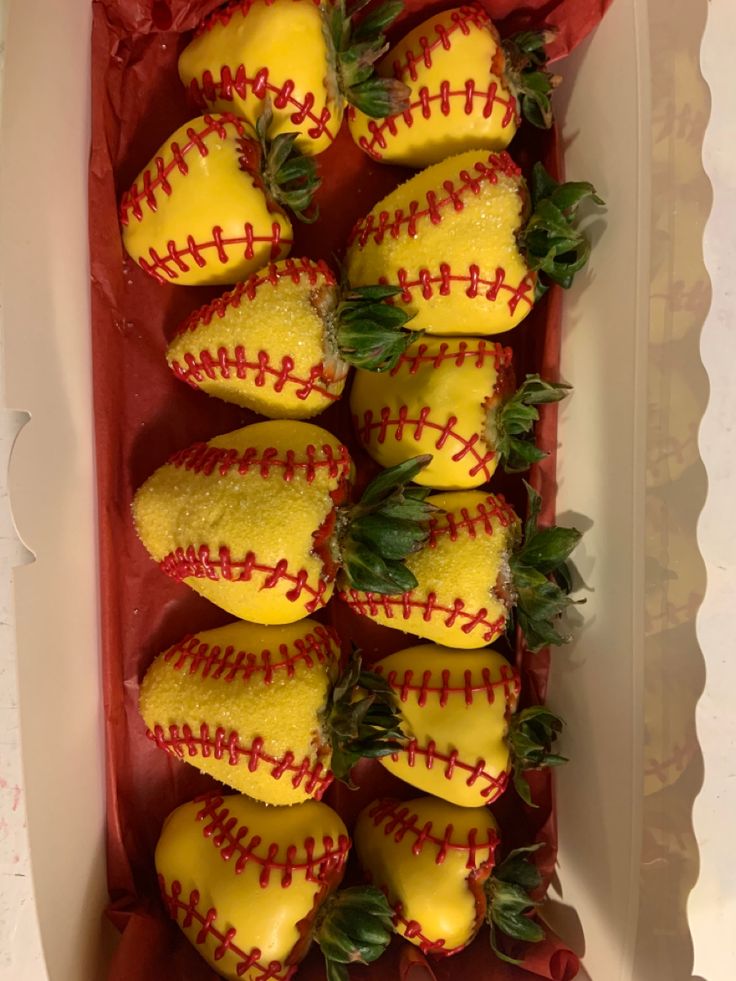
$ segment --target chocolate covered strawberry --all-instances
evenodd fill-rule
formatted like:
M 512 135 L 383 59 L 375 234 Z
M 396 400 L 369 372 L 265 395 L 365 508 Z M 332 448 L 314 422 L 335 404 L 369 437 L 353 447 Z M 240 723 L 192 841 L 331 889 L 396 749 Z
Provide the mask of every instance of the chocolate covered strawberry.
M 359 816 L 354 833 L 355 848 L 367 878 L 384 893 L 394 914 L 394 930 L 426 953 L 443 956 L 455 955 L 472 941 L 486 921 L 490 925 L 492 949 L 504 960 L 519 963 L 497 949 L 497 931 L 518 941 L 537 942 L 544 938 L 544 929 L 531 915 L 538 904 L 529 894 L 541 886 L 541 876 L 526 856 L 541 846 L 536 845 L 512 851 L 502 863 L 495 863 L 499 839 L 498 826 L 488 808 L 462 808 L 428 796 L 408 801 L 380 799 L 367 806 Z
M 398 290 L 389 287 L 371 286 L 354 289 L 338 283 L 327 264 L 302 258 L 268 264 L 234 289 L 191 314 L 180 327 L 167 350 L 167 361 L 177 377 L 210 395 L 244 406 L 272 418 L 308 418 L 322 411 L 341 397 L 350 363 L 373 370 L 390 369 L 415 336 L 401 330 L 409 315 L 387 302 Z
M 317 0 L 235 0 L 205 19 L 191 42 L 179 57 L 179 75 L 198 105 L 212 110 L 229 111 L 254 124 L 267 100 L 273 105 L 273 120 L 269 128 L 270 137 L 297 131 L 301 151 L 316 155 L 329 147 L 339 132 L 347 102 L 371 115 L 380 117 L 406 107 L 408 88 L 400 81 L 374 77 L 373 66 L 386 49 L 383 31 L 401 10 L 402 2 L 384 2 L 356 24 L 351 13 L 365 4 L 348 4 L 343 0 L 322 3 Z
M 522 536 L 521 521 L 501 496 L 477 491 L 458 491 L 433 495 L 426 500 L 441 511 L 430 518 L 428 541 L 421 549 L 406 558 L 406 565 L 418 585 L 400 594 L 385 595 L 344 584 L 339 595 L 353 610 L 379 623 L 400 629 L 449 647 L 481 648 L 505 633 L 513 614 L 524 632 L 529 649 L 536 650 L 545 645 L 566 642 L 558 629 L 558 618 L 571 602 L 569 574 L 565 562 L 580 538 L 578 530 L 558 527 L 539 528 L 537 524 L 541 500 L 529 486 L 529 511 Z
M 491 649 L 470 652 L 427 643 L 394 653 L 374 666 L 373 671 L 384 682 L 396 700 L 403 740 L 394 753 L 381 756 L 380 763 L 407 783 L 461 807 L 479 807 L 494 801 L 503 793 L 511 779 L 524 801 L 532 802 L 524 771 L 557 765 L 565 760 L 551 751 L 562 722 L 546 708 L 536 705 L 515 715 L 520 689 L 519 675 L 501 654 Z
M 510 330 L 524 318 L 550 283 L 570 287 L 575 273 L 586 263 L 590 249 L 589 241 L 573 224 L 579 205 L 587 197 L 601 203 L 590 183 L 556 183 L 539 164 L 535 165 L 531 193 L 519 169 L 508 154 L 473 150 L 449 158 L 420 172 L 386 196 L 352 230 L 346 258 L 347 278 L 353 286 L 378 283 L 400 288 L 394 302 L 413 317 L 407 327 L 433 334 L 489 335 Z
M 525 32 L 503 42 L 485 10 L 476 3 L 436 13 L 410 32 L 378 63 L 377 74 L 406 84 L 410 91 L 408 108 L 376 120 L 355 109 L 349 110 L 350 131 L 355 141 L 372 159 L 416 167 L 425 167 L 457 152 L 480 149 L 504 150 L 515 135 L 522 115 L 538 127 L 550 127 L 552 119 L 550 94 L 558 79 L 546 72 L 544 47 L 549 37 L 543 33 Z
M 348 780 L 351 767 L 361 755 L 378 756 L 398 750 L 402 736 L 392 693 L 378 677 L 360 671 L 360 660 L 354 660 L 341 671 L 339 641 L 334 632 L 307 618 L 297 624 L 267 627 L 241 622 L 188 636 L 155 659 L 142 682 L 139 704 L 151 740 L 160 748 L 254 798 L 270 804 L 295 804 L 313 797 L 319 800 L 334 778 Z
M 545 382 L 536 375 L 529 376 L 515 392 L 511 349 L 477 338 L 427 338 L 408 347 L 388 373 L 376 374 L 358 370 L 351 389 L 351 406 L 355 429 L 366 451 L 385 468 L 422 453 L 432 454 L 432 460 L 416 478 L 417 483 L 439 489 L 460 489 L 478 487 L 490 479 L 500 463 L 511 472 L 522 471 L 545 455 L 535 445 L 532 428 L 539 417 L 537 405 L 558 401 L 566 395 L 569 386 Z
M 200 954 L 221 977 L 237 981 L 289 981 L 314 941 L 321 947 L 330 981 L 348 981 L 347 963 L 364 964 L 379 958 L 391 938 L 391 915 L 384 896 L 376 887 L 354 887 L 338 891 L 352 843 L 340 817 L 326 805 L 313 801 L 291 808 L 270 808 L 247 797 L 212 795 L 181 805 L 166 818 L 154 857 L 165 908 Z
M 318 184 L 313 161 L 294 155 L 294 134 L 279 136 L 270 143 L 264 138 L 269 116 L 267 111 L 259 120 L 255 130 L 233 115 L 206 115 L 184 124 L 165 142 L 120 201 L 120 218 L 125 249 L 141 268 L 162 283 L 185 285 L 234 284 L 269 262 L 288 256 L 294 236 L 286 208 L 303 219 Z
M 416 580 L 407 570 L 402 559 L 426 540 L 431 507 L 423 503 L 428 491 L 414 487 L 403 489 L 427 461 L 425 457 L 381 475 L 369 485 L 358 504 L 347 508 L 354 468 L 346 447 L 328 431 L 305 422 L 275 421 L 254 424 L 178 451 L 144 483 L 135 496 L 133 510 L 136 527 L 143 544 L 165 573 L 188 586 L 239 618 L 265 624 L 292 623 L 325 606 L 332 594 L 337 570 L 342 567 L 347 580 L 358 588 L 393 591 L 409 588 Z

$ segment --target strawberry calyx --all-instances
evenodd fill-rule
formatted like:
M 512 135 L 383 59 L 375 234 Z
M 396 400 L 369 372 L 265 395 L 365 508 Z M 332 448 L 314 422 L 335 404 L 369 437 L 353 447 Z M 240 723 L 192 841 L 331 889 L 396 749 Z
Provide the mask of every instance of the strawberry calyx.
M 401 594 L 417 587 L 416 576 L 405 566 L 405 558 L 422 548 L 429 538 L 429 518 L 439 510 L 426 501 L 432 489 L 408 485 L 431 460 L 431 455 L 421 455 L 381 472 L 366 488 L 358 504 L 343 511 L 339 518 L 338 538 L 342 572 L 352 588 L 378 594 Z
M 351 787 L 350 770 L 360 758 L 376 758 L 397 752 L 407 739 L 401 727 L 402 719 L 393 691 L 380 675 L 362 669 L 362 660 L 359 652 L 355 650 L 333 687 L 324 723 L 332 744 L 332 756 L 330 767 L 335 777 Z
M 571 389 L 570 385 L 545 381 L 537 374 L 527 376 L 519 388 L 509 397 L 490 403 L 486 419 L 486 443 L 496 449 L 507 473 L 517 473 L 527 470 L 530 465 L 543 459 L 547 454 L 536 446 L 532 429 L 539 418 L 537 405 L 557 402 L 563 399 Z
M 569 596 L 572 586 L 570 570 L 566 561 L 580 540 L 582 534 L 576 529 L 556 526 L 538 528 L 541 499 L 538 493 L 524 480 L 528 498 L 528 514 L 524 528 L 523 541 L 510 555 L 509 564 L 516 616 L 526 639 L 527 648 L 534 653 L 549 644 L 558 645 L 569 642 L 570 637 L 561 635 L 557 628 L 558 619 L 568 607 L 576 602 Z
M 391 78 L 383 78 L 375 76 L 375 64 L 389 49 L 384 32 L 403 9 L 403 0 L 386 0 L 362 17 L 356 18 L 372 0 L 357 0 L 348 11 L 346 0 L 334 0 L 332 4 L 322 3 L 324 34 L 327 41 L 335 92 L 333 94 L 339 106 L 343 99 L 370 116 L 380 118 L 401 112 L 408 108 L 411 90 L 404 82 Z
M 517 237 L 518 246 L 525 256 L 529 269 L 543 275 L 537 276 L 536 293 L 537 300 L 549 287 L 549 281 L 565 288 L 570 288 L 576 273 L 587 263 L 591 249 L 590 240 L 574 224 L 580 203 L 589 198 L 597 205 L 603 206 L 604 202 L 597 194 L 593 185 L 588 182 L 556 182 L 539 161 L 533 168 L 531 193 L 532 213 L 524 228 Z
M 545 932 L 541 924 L 531 917 L 542 902 L 533 899 L 531 894 L 539 889 L 542 883 L 541 875 L 536 865 L 526 857 L 537 851 L 545 843 L 538 843 L 514 849 L 495 869 L 485 884 L 487 903 L 486 919 L 490 928 L 490 943 L 493 951 L 502 961 L 516 965 L 522 965 L 524 960 L 511 957 L 499 948 L 497 941 L 497 931 L 514 940 L 535 944 L 545 938 Z
M 329 896 L 319 909 L 313 930 L 313 937 L 320 947 L 325 960 L 327 981 L 349 981 L 348 964 L 370 964 L 382 955 L 393 936 L 392 911 L 384 894 L 377 887 L 365 885 L 346 888 Z
M 563 727 L 562 720 L 542 704 L 525 709 L 511 718 L 506 740 L 510 750 L 513 770 L 513 783 L 518 794 L 529 806 L 536 807 L 532 800 L 529 784 L 524 774 L 530 770 L 538 770 L 548 767 L 558 766 L 567 762 L 567 758 L 551 752 L 552 745 L 558 737 Z
M 239 140 L 240 164 L 242 170 L 251 175 L 261 184 L 267 196 L 278 204 L 289 209 L 303 223 L 313 223 L 319 217 L 319 210 L 313 203 L 313 198 L 321 182 L 318 176 L 316 163 L 312 158 L 302 155 L 295 146 L 299 133 L 282 133 L 271 139 L 268 134 L 273 118 L 273 113 L 270 100 L 266 100 L 256 125 L 256 138 L 243 137 Z
M 505 57 L 505 78 L 519 105 L 520 110 L 525 119 L 537 128 L 550 129 L 553 119 L 550 96 L 561 80 L 559 76 L 552 74 L 546 70 L 547 58 L 545 47 L 554 37 L 556 32 L 550 29 L 541 32 L 527 31 L 518 33 L 503 41 L 502 45 Z

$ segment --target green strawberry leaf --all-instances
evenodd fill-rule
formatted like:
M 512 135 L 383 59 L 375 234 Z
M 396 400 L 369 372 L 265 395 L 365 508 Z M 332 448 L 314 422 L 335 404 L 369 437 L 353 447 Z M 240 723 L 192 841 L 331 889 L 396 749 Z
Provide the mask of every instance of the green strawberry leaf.
M 537 943 L 545 938 L 544 928 L 531 917 L 539 904 L 528 894 L 541 886 L 541 877 L 534 864 L 526 857 L 542 847 L 543 842 L 514 850 L 494 871 L 485 884 L 487 903 L 486 919 L 490 927 L 490 943 L 495 954 L 503 961 L 514 964 L 521 964 L 522 960 L 513 959 L 499 948 L 496 936 L 497 929 L 511 939 L 528 943 Z
M 537 448 L 534 442 L 533 427 L 539 416 L 537 405 L 560 401 L 568 394 L 571 386 L 544 381 L 539 375 L 527 375 L 525 381 L 510 397 L 491 407 L 488 414 L 486 426 L 487 443 L 496 449 L 503 462 L 505 471 L 511 473 L 525 471 L 531 464 L 544 458 L 545 453 Z
M 320 947 L 326 962 L 327 978 L 331 981 L 346 981 L 349 977 L 345 964 L 368 964 L 379 958 L 393 937 L 392 911 L 383 893 L 373 886 L 356 886 L 340 890 L 327 898 L 319 909 L 313 930 L 313 936 Z
M 396 287 L 375 286 L 347 289 L 337 311 L 336 341 L 341 360 L 364 370 L 381 371 L 391 370 L 403 353 L 421 334 L 403 329 L 411 317 L 406 311 L 395 305 L 386 302 L 398 293 Z

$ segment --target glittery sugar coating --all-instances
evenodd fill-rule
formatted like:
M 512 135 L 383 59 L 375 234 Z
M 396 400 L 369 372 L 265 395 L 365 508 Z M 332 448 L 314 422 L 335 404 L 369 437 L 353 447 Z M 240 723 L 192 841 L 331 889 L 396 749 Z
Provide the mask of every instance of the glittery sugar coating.
M 142 682 L 138 705 L 153 743 L 232 787 L 268 804 L 291 804 L 321 796 L 330 784 L 331 746 L 320 723 L 340 656 L 336 634 L 307 618 L 296 624 L 271 627 L 239 622 L 187 637 L 154 660 Z M 223 733 L 218 752 L 217 732 Z
M 165 573 L 186 584 L 237 617 L 259 623 L 293 623 L 326 604 L 332 593 L 334 571 L 326 571 L 315 537 L 334 510 L 336 497 L 341 497 L 352 476 L 352 464 L 345 447 L 329 432 L 305 422 L 274 421 L 257 423 L 183 450 L 156 471 L 137 492 L 132 511 L 140 539 Z
M 517 132 L 519 119 L 517 103 L 504 78 L 505 57 L 496 31 L 483 7 L 473 4 L 436 14 L 410 32 L 387 53 L 378 66 L 378 75 L 398 79 L 411 87 L 410 105 L 407 111 L 382 119 L 373 119 L 356 109 L 349 110 L 349 125 L 354 141 L 373 159 L 415 167 L 426 167 L 451 155 L 471 149 L 504 150 Z
M 431 520 L 428 542 L 423 548 L 406 559 L 406 565 L 417 578 L 418 584 L 414 590 L 400 595 L 384 596 L 349 588 L 339 594 L 355 611 L 379 623 L 412 633 L 444 645 L 467 649 L 483 647 L 500 636 L 504 631 L 508 614 L 508 599 L 503 595 L 508 583 L 508 557 L 519 532 L 519 519 L 501 496 L 475 491 L 458 491 L 434 495 L 427 499 L 446 513 Z
M 455 953 L 471 941 L 479 927 L 485 907 L 485 899 L 481 885 L 493 868 L 498 836 L 497 825 L 488 808 L 461 808 L 431 796 L 401 802 L 388 799 L 377 800 L 362 811 L 354 831 L 355 848 L 362 866 L 375 885 L 384 890 L 395 913 L 395 931 L 427 953 L 443 955 Z
M 336 289 L 334 276 L 325 264 L 307 259 L 289 259 L 264 267 L 242 284 L 192 314 L 182 325 L 167 349 L 167 361 L 178 378 L 208 394 L 245 407 L 271 418 L 308 418 L 324 410 L 341 396 L 348 370 L 344 367 L 335 372 L 326 366 L 327 345 L 325 323 L 316 306 L 321 291 Z
M 520 172 L 507 153 L 469 151 L 427 168 L 384 197 L 353 229 L 346 259 L 347 275 L 353 286 L 382 282 L 402 289 L 395 299 L 413 317 L 406 328 L 436 334 L 490 335 L 514 328 L 533 307 L 536 275 L 529 270 L 515 240 L 526 216 L 526 186 Z

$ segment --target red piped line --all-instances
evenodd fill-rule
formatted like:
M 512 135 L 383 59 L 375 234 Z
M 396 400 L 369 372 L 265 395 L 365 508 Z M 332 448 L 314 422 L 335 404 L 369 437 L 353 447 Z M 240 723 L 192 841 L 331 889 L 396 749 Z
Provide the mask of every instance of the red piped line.
M 349 245 L 357 244 L 361 249 L 370 241 L 380 245 L 387 234 L 396 239 L 405 234 L 413 238 L 417 233 L 417 222 L 428 217 L 432 224 L 441 224 L 444 212 L 451 204 L 453 212 L 461 211 L 465 208 L 464 196 L 469 192 L 478 196 L 484 183 L 497 184 L 499 173 L 514 177 L 519 176 L 521 172 L 508 153 L 489 153 L 487 162 L 477 161 L 473 166 L 474 174 L 465 168 L 459 172 L 457 185 L 450 179 L 445 180 L 442 186 L 447 196 L 439 198 L 433 189 L 426 193 L 426 207 L 416 200 L 411 201 L 406 212 L 403 208 L 396 209 L 393 214 L 385 210 L 379 212 L 377 216 L 372 212 L 357 222 L 350 235 Z
M 246 765 L 249 772 L 255 772 L 261 763 L 272 767 L 271 774 L 276 780 L 291 773 L 291 784 L 295 789 L 304 784 L 304 791 L 319 801 L 334 778 L 332 772 L 324 767 L 320 761 L 314 763 L 306 756 L 300 763 L 296 763 L 296 756 L 289 750 L 282 757 L 275 757 L 263 750 L 264 740 L 258 736 L 248 745 L 241 745 L 238 732 L 233 730 L 228 734 L 223 727 L 216 727 L 213 735 L 209 724 L 202 722 L 197 736 L 189 724 L 185 723 L 180 727 L 174 723 L 168 726 L 168 735 L 165 727 L 159 724 L 147 731 L 147 737 L 158 747 L 179 758 L 200 756 L 205 759 L 212 756 L 217 760 L 225 760 L 232 766 Z
M 227 26 L 233 17 L 239 13 L 246 17 L 256 0 L 231 0 L 233 1 L 216 10 L 201 21 L 194 33 L 199 36 L 210 31 L 217 26 Z M 278 0 L 261 0 L 265 6 L 270 6 Z M 315 6 L 320 6 L 321 0 L 312 0 Z M 295 3 L 301 0 L 294 0 Z
M 462 532 L 472 539 L 478 538 L 478 528 L 485 536 L 492 536 L 494 532 L 493 518 L 504 528 L 510 527 L 519 521 L 517 515 L 501 495 L 488 495 L 485 500 L 478 503 L 475 515 L 471 515 L 467 508 L 463 507 L 459 512 L 459 520 L 453 512 L 446 512 L 436 517 L 430 518 L 427 543 L 428 547 L 435 548 L 442 537 L 448 536 L 451 541 L 456 541 Z
M 144 202 L 153 213 L 157 210 L 156 191 L 160 190 L 167 196 L 171 195 L 172 189 L 168 178 L 176 168 L 184 175 L 188 174 L 187 155 L 195 150 L 204 158 L 210 153 L 205 141 L 207 137 L 214 133 L 223 140 L 228 136 L 227 126 L 232 126 L 239 137 L 248 136 L 246 125 L 243 121 L 228 113 L 215 116 L 206 113 L 203 118 L 205 124 L 200 130 L 190 126 L 186 132 L 189 141 L 181 148 L 175 141 L 169 144 L 171 159 L 167 161 L 161 156 L 155 157 L 151 166 L 141 174 L 142 189 L 135 183 L 122 197 L 119 215 L 121 224 L 126 227 L 130 220 L 130 212 L 140 222 L 143 218 L 143 206 Z
M 234 448 L 214 447 L 205 442 L 199 442 L 174 454 L 167 462 L 172 466 L 206 476 L 212 475 L 216 469 L 219 476 L 224 477 L 235 471 L 242 477 L 256 470 L 262 477 L 267 478 L 280 471 L 284 481 L 291 482 L 298 473 L 309 483 L 314 481 L 319 470 L 326 469 L 330 478 L 349 477 L 351 462 L 346 445 L 340 444 L 337 453 L 331 444 L 323 444 L 320 448 L 310 443 L 304 448 L 305 459 L 299 459 L 291 449 L 282 458 L 277 447 L 269 447 L 261 450 L 251 446 L 243 451 Z
M 311 597 L 303 606 L 309 614 L 326 604 L 325 593 L 329 584 L 327 580 L 320 578 L 316 587 L 308 583 L 308 572 L 302 569 L 295 575 L 288 571 L 288 560 L 282 559 L 274 566 L 257 562 L 255 553 L 248 551 L 242 560 L 233 559 L 229 546 L 220 546 L 217 559 L 211 557 L 209 545 L 191 546 L 184 548 L 180 547 L 166 555 L 159 565 L 163 572 L 178 582 L 188 578 L 207 579 L 211 581 L 221 581 L 250 582 L 255 572 L 265 575 L 260 589 L 275 588 L 282 580 L 293 585 L 284 596 L 293 603 L 299 600 L 304 592 Z
M 412 846 L 412 853 L 419 856 L 427 843 L 437 846 L 436 864 L 443 864 L 449 851 L 467 852 L 466 869 L 475 869 L 480 862 L 485 863 L 492 861 L 499 841 L 498 834 L 491 828 L 487 829 L 487 839 L 478 841 L 478 828 L 469 829 L 467 841 L 452 841 L 454 830 L 452 823 L 446 826 L 441 837 L 433 833 L 433 825 L 430 820 L 420 826 L 418 815 L 411 812 L 409 807 L 398 801 L 386 798 L 376 801 L 370 808 L 367 816 L 373 819 L 374 826 L 383 825 L 384 835 L 392 837 L 397 844 L 408 834 L 415 836 L 416 840 Z M 479 859 L 478 852 L 484 853 L 485 857 Z
M 212 226 L 212 239 L 198 242 L 190 234 L 185 247 L 178 247 L 175 240 L 168 240 L 165 254 L 161 255 L 154 247 L 150 247 L 148 258 L 142 256 L 137 260 L 140 267 L 159 282 L 164 283 L 179 279 L 179 272 L 188 272 L 192 266 L 185 261 L 185 257 L 189 257 L 200 268 L 207 266 L 207 260 L 202 253 L 214 248 L 220 263 L 225 264 L 231 259 L 226 247 L 235 246 L 244 246 L 243 258 L 251 260 L 255 254 L 255 246 L 260 243 L 270 243 L 270 258 L 275 261 L 293 244 L 292 239 L 281 238 L 281 226 L 275 220 L 272 224 L 270 235 L 255 235 L 254 226 L 249 222 L 243 223 L 243 236 L 224 237 L 221 226 Z
M 176 330 L 177 335 L 195 331 L 202 326 L 208 326 L 215 316 L 223 319 L 229 310 L 240 307 L 243 301 L 253 301 L 261 287 L 265 285 L 276 287 L 282 279 L 288 279 L 297 284 L 305 280 L 312 286 L 322 285 L 333 286 L 337 284 L 332 271 L 322 260 L 314 261 L 307 258 L 293 259 L 289 258 L 278 264 L 272 263 L 252 275 L 244 282 L 239 284 L 188 316 Z
M 402 677 L 396 670 L 390 670 L 386 676 L 387 683 L 398 695 L 402 702 L 408 701 L 410 695 L 416 695 L 416 702 L 421 707 L 425 706 L 430 695 L 437 695 L 440 707 L 446 707 L 451 695 L 462 694 L 466 705 L 473 705 L 476 695 L 483 693 L 489 705 L 495 703 L 496 689 L 502 689 L 505 701 L 516 700 L 520 693 L 520 680 L 517 672 L 509 666 L 503 665 L 500 670 L 500 677 L 493 680 L 489 667 L 483 667 L 480 681 L 474 679 L 472 673 L 469 669 L 464 672 L 464 682 L 462 686 L 450 684 L 450 669 L 444 669 L 441 673 L 441 685 L 433 685 L 433 672 L 429 670 L 422 671 L 420 683 L 414 681 L 416 672 L 410 669 L 405 670 Z M 378 674 L 384 673 L 380 663 L 373 668 Z
M 436 292 L 443 297 L 451 293 L 453 283 L 468 284 L 464 292 L 471 300 L 479 296 L 496 303 L 502 291 L 510 294 L 507 301 L 510 313 L 514 313 L 520 302 L 525 302 L 531 309 L 534 304 L 535 275 L 528 272 L 517 286 L 505 282 L 506 273 L 502 267 L 497 267 L 494 280 L 481 278 L 480 267 L 475 264 L 469 265 L 467 273 L 458 273 L 451 268 L 450 264 L 442 262 L 437 273 L 425 268 L 421 268 L 414 279 L 409 279 L 409 272 L 403 267 L 396 270 L 397 284 L 401 290 L 400 300 L 408 304 L 412 299 L 412 290 L 419 289 L 424 300 L 432 299 Z M 380 277 L 380 284 L 388 285 L 387 277 Z
M 442 449 L 449 440 L 459 444 L 459 449 L 452 456 L 453 462 L 459 462 L 469 455 L 473 464 L 469 472 L 472 477 L 483 471 L 485 480 L 489 480 L 492 474 L 489 464 L 495 460 L 496 454 L 494 450 L 479 451 L 478 447 L 484 448 L 481 437 L 477 432 L 468 439 L 455 428 L 458 422 L 458 416 L 452 415 L 442 424 L 431 419 L 430 415 L 432 410 L 430 406 L 423 406 L 418 415 L 410 418 L 408 406 L 402 404 L 396 417 L 391 418 L 391 408 L 387 406 L 381 408 L 378 419 L 374 419 L 373 411 L 369 409 L 364 411 L 362 424 L 357 415 L 353 416 L 355 428 L 364 445 L 369 446 L 375 436 L 377 444 L 382 444 L 386 441 L 389 430 L 393 430 L 393 438 L 398 442 L 404 438 L 404 431 L 409 428 L 411 437 L 416 441 L 421 439 L 426 429 L 432 430 L 438 434 L 435 444 L 436 449 Z
M 487 620 L 488 610 L 484 608 L 474 612 L 466 610 L 464 601 L 458 597 L 454 601 L 452 607 L 437 603 L 436 593 L 430 592 L 426 599 L 416 599 L 411 591 L 398 596 L 390 596 L 351 589 L 339 592 L 340 598 L 359 614 L 370 617 L 382 613 L 389 621 L 400 617 L 404 620 L 409 620 L 414 612 L 421 612 L 423 621 L 428 622 L 436 615 L 445 616 L 444 626 L 453 627 L 458 620 L 462 622 L 461 631 L 468 634 L 479 628 L 483 630 L 483 639 L 489 642 L 494 639 L 503 631 L 507 619 L 503 614 L 494 621 Z
M 422 343 L 404 352 L 390 372 L 390 376 L 395 376 L 406 369 L 411 374 L 416 374 L 424 364 L 428 364 L 438 369 L 444 362 L 452 361 L 456 367 L 462 367 L 468 360 L 474 359 L 475 368 L 483 368 L 488 360 L 492 360 L 497 374 L 508 368 L 512 364 L 513 353 L 511 347 L 503 347 L 499 344 L 479 340 L 472 346 L 466 341 L 446 341 L 441 343 L 436 353 L 427 353 L 429 345 Z
M 188 351 L 183 357 L 184 365 L 175 359 L 170 365 L 176 377 L 195 388 L 206 379 L 215 380 L 218 376 L 227 380 L 234 376 L 240 380 L 246 380 L 250 372 L 254 373 L 254 384 L 258 387 L 264 387 L 268 378 L 273 378 L 273 391 L 280 392 L 288 385 L 297 386 L 296 397 L 305 402 L 314 392 L 334 402 L 340 398 L 340 394 L 336 394 L 321 384 L 326 374 L 324 363 L 311 366 L 308 379 L 292 374 L 296 362 L 289 356 L 284 356 L 279 367 L 272 363 L 267 351 L 259 351 L 256 360 L 248 360 L 245 348 L 239 344 L 232 352 L 225 347 L 219 347 L 215 355 L 206 349 L 201 351 L 198 358 Z M 347 373 L 333 378 L 333 384 L 338 384 L 347 378 Z
M 460 760 L 458 751 L 453 749 L 448 755 L 437 750 L 436 743 L 432 740 L 425 746 L 420 746 L 416 739 L 412 739 L 402 750 L 391 755 L 391 759 L 396 763 L 403 755 L 411 768 L 418 765 L 418 758 L 422 760 L 426 769 L 431 771 L 436 763 L 444 764 L 443 776 L 451 781 L 458 770 L 466 774 L 465 783 L 469 788 L 480 780 L 488 784 L 480 790 L 480 796 L 486 799 L 486 804 L 496 800 L 506 788 L 509 778 L 508 772 L 502 771 L 497 777 L 486 770 L 486 761 L 480 758 L 474 765 Z
M 450 116 L 452 99 L 463 99 L 464 103 L 463 110 L 466 115 L 472 115 L 476 110 L 476 103 L 483 99 L 482 116 L 488 119 L 492 114 L 496 105 L 504 107 L 504 114 L 501 120 L 501 128 L 507 128 L 518 116 L 516 99 L 512 96 L 507 99 L 499 95 L 499 87 L 497 81 L 493 81 L 486 87 L 478 88 L 474 79 L 468 79 L 461 89 L 451 89 L 449 80 L 440 81 L 439 91 L 431 93 L 427 86 L 420 87 L 417 92 L 418 98 L 412 101 L 407 109 L 402 112 L 386 117 L 380 121 L 371 119 L 367 125 L 370 137 L 361 136 L 358 141 L 359 146 L 374 160 L 382 160 L 381 150 L 385 150 L 388 145 L 388 138 L 397 136 L 399 131 L 399 123 L 404 123 L 407 128 L 414 126 L 415 114 L 420 113 L 425 120 L 431 118 L 434 110 L 438 109 L 443 116 Z
M 286 848 L 285 861 L 280 861 L 277 857 L 282 846 L 277 842 L 270 843 L 267 847 L 265 856 L 257 854 L 256 850 L 264 843 L 260 835 L 251 832 L 247 826 L 239 825 L 236 817 L 230 815 L 230 810 L 223 806 L 227 799 L 220 796 L 199 798 L 204 807 L 195 815 L 198 821 L 207 823 L 203 825 L 202 832 L 205 838 L 211 839 L 224 861 L 229 863 L 234 858 L 232 869 L 237 876 L 251 863 L 261 867 L 259 882 L 262 889 L 270 886 L 272 873 L 279 873 L 281 888 L 288 888 L 292 883 L 294 874 L 303 874 L 306 881 L 327 886 L 337 870 L 345 866 L 350 848 L 350 839 L 345 835 L 339 835 L 336 843 L 331 836 L 325 835 L 322 840 L 321 851 L 317 851 L 315 839 L 311 836 L 305 839 L 302 846 L 306 854 L 306 861 L 295 861 L 300 846 L 290 843 Z
M 463 6 L 451 13 L 452 25 L 446 28 L 441 22 L 427 26 L 434 30 L 436 36 L 432 41 L 426 36 L 419 36 L 418 41 L 420 52 L 408 50 L 404 62 L 393 62 L 394 77 L 402 81 L 407 74 L 412 82 L 419 78 L 418 67 L 430 69 L 433 63 L 432 53 L 441 47 L 445 52 L 452 48 L 452 35 L 459 31 L 466 36 L 470 34 L 471 28 L 488 29 L 491 20 L 479 5 Z
M 292 650 L 286 643 L 279 644 L 278 653 L 265 648 L 259 652 L 238 650 L 233 646 L 210 645 L 195 635 L 189 635 L 165 652 L 164 659 L 174 671 L 184 671 L 188 674 L 230 682 L 240 679 L 246 683 L 256 674 L 262 675 L 262 682 L 267 685 L 272 684 L 276 676 L 284 672 L 289 679 L 295 676 L 297 665 L 302 664 L 309 669 L 329 661 L 334 648 L 339 650 L 339 638 L 334 630 L 318 625 L 313 631 L 294 641 Z
M 158 879 L 163 901 L 171 917 L 178 923 L 179 913 L 183 913 L 181 927 L 188 930 L 196 921 L 201 927 L 194 942 L 201 947 L 210 937 L 219 942 L 213 953 L 214 960 L 219 961 L 228 953 L 234 956 L 239 961 L 235 969 L 238 977 L 243 977 L 247 971 L 255 969 L 261 973 L 253 976 L 252 981 L 291 981 L 297 970 L 297 966 L 285 968 L 279 961 L 273 961 L 266 965 L 260 962 L 262 955 L 260 949 L 254 947 L 247 953 L 236 944 L 237 930 L 231 927 L 223 932 L 215 925 L 219 914 L 214 906 L 205 912 L 199 911 L 200 897 L 198 890 L 192 890 L 187 900 L 182 900 L 183 888 L 178 879 L 171 882 L 171 892 L 167 892 L 166 880 L 160 873 Z

